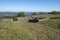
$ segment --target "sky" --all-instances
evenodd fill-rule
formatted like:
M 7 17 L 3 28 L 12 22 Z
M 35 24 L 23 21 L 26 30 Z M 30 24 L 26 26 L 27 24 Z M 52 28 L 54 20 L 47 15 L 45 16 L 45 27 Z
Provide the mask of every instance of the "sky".
M 3 12 L 7 11 L 16 12 L 22 11 L 27 12 L 42 12 L 40 11 L 45 12 L 56 11 L 60 11 L 60 0 L 0 0 L 0 11 L 5 11 Z

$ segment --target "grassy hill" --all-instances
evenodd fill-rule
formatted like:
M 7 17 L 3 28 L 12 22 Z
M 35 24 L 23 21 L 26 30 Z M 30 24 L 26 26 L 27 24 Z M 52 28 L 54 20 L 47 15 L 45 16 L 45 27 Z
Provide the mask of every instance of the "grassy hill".
M 40 22 L 36 23 L 31 23 L 27 22 L 27 20 L 16 21 L 10 22 L 0 22 L 0 40 L 60 40 L 60 18 L 58 19 L 51 19 L 47 21 Z M 39 15 L 39 17 L 47 17 L 51 18 L 56 17 L 60 17 L 59 15 L 56 15 L 50 14 L 48 15 Z

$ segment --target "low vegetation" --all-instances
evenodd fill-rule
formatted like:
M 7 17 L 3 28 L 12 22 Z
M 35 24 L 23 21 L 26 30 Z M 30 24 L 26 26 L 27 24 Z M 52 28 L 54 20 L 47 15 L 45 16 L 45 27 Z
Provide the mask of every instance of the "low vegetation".
M 33 23 L 27 22 L 28 19 L 18 21 L 8 22 L 0 22 L 0 40 L 60 40 L 60 18 L 53 19 L 54 16 L 55 17 L 60 17 L 60 14 L 57 15 L 53 14 L 48 14 L 44 15 L 38 15 L 39 18 L 42 18 L 40 17 L 44 18 L 53 18 L 51 19 L 47 20 L 49 21 L 42 21 L 37 23 Z
M 24 12 L 19 12 L 17 16 L 18 17 L 25 17 L 26 16 Z

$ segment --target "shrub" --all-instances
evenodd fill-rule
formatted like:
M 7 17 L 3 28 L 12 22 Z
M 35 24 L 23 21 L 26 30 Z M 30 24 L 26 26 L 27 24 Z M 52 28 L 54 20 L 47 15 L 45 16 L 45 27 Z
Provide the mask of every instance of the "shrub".
M 18 17 L 24 17 L 25 15 L 25 13 L 23 12 L 19 12 L 17 16 Z
M 53 11 L 51 12 L 47 14 L 60 14 L 60 11 Z
M 31 15 L 37 15 L 34 11 Z
M 14 16 L 13 19 L 13 21 L 17 21 L 18 20 L 16 16 Z

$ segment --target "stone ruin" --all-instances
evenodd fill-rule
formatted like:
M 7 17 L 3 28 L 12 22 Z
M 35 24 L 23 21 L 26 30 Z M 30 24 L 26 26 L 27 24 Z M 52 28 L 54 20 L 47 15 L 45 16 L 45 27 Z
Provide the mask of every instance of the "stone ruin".
M 35 23 L 39 22 L 39 19 L 35 18 L 31 19 L 30 18 L 28 22 L 32 22 Z

